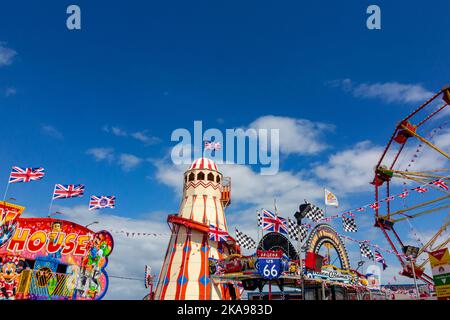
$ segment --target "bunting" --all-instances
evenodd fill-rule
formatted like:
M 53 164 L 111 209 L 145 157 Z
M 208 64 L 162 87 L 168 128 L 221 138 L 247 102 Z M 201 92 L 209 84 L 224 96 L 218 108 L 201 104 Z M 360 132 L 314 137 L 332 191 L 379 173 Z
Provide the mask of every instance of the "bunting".
M 349 232 L 356 232 L 358 231 L 356 223 L 354 218 L 349 217 L 345 217 L 343 214 L 342 219 L 343 227 L 344 231 Z
M 370 248 L 367 244 L 366 242 L 361 242 L 360 245 L 360 249 L 361 255 L 370 259 L 370 260 L 374 260 L 375 257 Z

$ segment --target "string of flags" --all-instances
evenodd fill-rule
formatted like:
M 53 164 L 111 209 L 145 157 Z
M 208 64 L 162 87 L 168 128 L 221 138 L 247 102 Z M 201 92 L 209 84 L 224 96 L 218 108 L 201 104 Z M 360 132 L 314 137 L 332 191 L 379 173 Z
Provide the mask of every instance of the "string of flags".
M 342 216 L 343 230 L 347 232 L 356 232 L 358 231 L 355 219 L 351 217 L 348 217 Z
M 7 186 L 4 197 L 6 200 L 9 185 L 15 183 L 26 183 L 43 179 L 45 175 L 45 169 L 41 167 L 36 167 L 22 168 L 17 166 L 13 166 L 9 177 Z M 52 202 L 54 200 L 81 197 L 85 194 L 85 186 L 81 184 L 55 184 L 52 197 Z M 116 196 L 101 196 L 91 195 L 89 203 L 89 210 L 95 210 L 107 208 L 115 208 L 115 204 Z
M 328 222 L 332 220 L 337 218 L 350 217 L 354 217 L 356 213 L 360 213 L 365 212 L 368 207 L 374 210 L 379 209 L 381 203 L 385 202 L 389 202 L 393 201 L 398 198 L 404 199 L 411 195 L 411 192 L 415 192 L 419 194 L 423 194 L 428 192 L 430 189 L 425 186 L 432 185 L 438 187 L 446 191 L 450 190 L 447 184 L 443 179 L 450 177 L 450 176 L 446 176 L 446 177 L 439 179 L 434 180 L 420 186 L 403 190 L 400 194 L 392 195 L 376 202 L 364 205 L 355 209 L 349 210 L 342 213 L 327 217 L 324 217 L 323 210 L 314 205 L 310 203 L 307 203 L 308 207 L 304 210 L 308 210 L 305 217 L 316 222 Z M 346 220 L 346 222 L 350 222 L 350 220 Z M 347 231 L 350 232 L 357 232 L 355 231 Z
M 359 243 L 361 255 L 370 259 L 370 260 L 374 260 L 375 258 L 375 257 L 370 248 L 366 242 L 361 242 Z
M 375 248 L 375 250 L 380 251 L 384 251 L 382 252 L 393 254 L 398 256 L 405 257 L 403 254 L 398 254 L 393 250 L 389 249 L 385 249 L 376 244 L 372 244 L 371 242 L 367 240 L 363 241 L 354 239 L 349 237 L 345 235 L 340 235 L 340 237 L 346 240 L 348 240 L 359 244 L 363 243 L 365 244 L 364 248 L 366 248 L 368 247 L 370 251 L 370 247 Z M 362 252 L 360 253 L 364 256 L 365 256 Z M 367 251 L 368 250 L 364 251 L 367 252 Z M 361 247 L 360 248 L 362 251 Z

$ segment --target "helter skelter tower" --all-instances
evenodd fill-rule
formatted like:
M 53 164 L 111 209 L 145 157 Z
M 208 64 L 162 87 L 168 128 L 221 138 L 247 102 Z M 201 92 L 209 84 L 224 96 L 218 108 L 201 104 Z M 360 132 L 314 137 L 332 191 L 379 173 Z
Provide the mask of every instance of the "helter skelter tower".
M 184 175 L 184 184 L 182 201 L 178 214 L 168 216 L 168 222 L 171 226 L 172 234 L 161 270 L 157 287 L 155 293 L 155 300 L 227 300 L 238 295 L 238 291 L 232 284 L 216 283 L 210 276 L 209 259 L 222 259 L 231 254 L 240 251 L 233 238 L 227 242 L 218 242 L 210 240 L 208 234 L 210 224 L 218 227 L 222 230 L 228 231 L 224 208 L 230 204 L 230 178 L 224 178 L 213 161 L 206 158 L 199 158 L 193 162 Z

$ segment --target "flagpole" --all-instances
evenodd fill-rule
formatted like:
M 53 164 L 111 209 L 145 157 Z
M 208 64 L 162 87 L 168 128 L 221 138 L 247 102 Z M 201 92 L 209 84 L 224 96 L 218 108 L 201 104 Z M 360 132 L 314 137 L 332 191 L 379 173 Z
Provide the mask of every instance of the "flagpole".
M 48 217 L 51 213 L 52 206 L 53 204 L 55 191 L 56 189 L 56 184 L 54 187 L 54 192 L 53 192 L 51 201 L 49 206 Z
M 261 234 L 261 241 L 264 235 L 263 222 L 263 218 L 261 220 L 260 230 Z M 263 208 L 261 208 L 261 211 L 260 211 L 262 215 L 263 215 Z M 262 216 L 260 216 L 262 217 L 264 216 Z
M 10 183 L 9 182 L 9 178 L 8 181 L 5 191 L 3 199 L 3 203 L 4 202 L 6 201 L 6 197 L 8 192 Z
M 258 245 L 260 240 L 259 229 L 261 228 L 260 221 L 260 213 L 257 209 L 256 211 L 257 215 L 257 239 Z

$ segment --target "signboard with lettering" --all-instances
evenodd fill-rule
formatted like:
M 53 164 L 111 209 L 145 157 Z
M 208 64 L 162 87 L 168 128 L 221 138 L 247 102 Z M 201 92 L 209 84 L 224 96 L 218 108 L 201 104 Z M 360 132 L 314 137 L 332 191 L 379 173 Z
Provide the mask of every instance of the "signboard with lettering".
M 114 246 L 113 237 L 106 231 L 94 232 L 85 227 L 69 221 L 47 218 L 23 218 L 19 217 L 22 210 L 18 210 L 9 204 L 5 205 L 0 204 L 2 211 L 2 223 L 0 231 L 0 299 L 89 299 L 101 299 L 107 291 L 108 279 L 105 269 Z
M 450 256 L 448 248 L 444 248 L 439 250 L 429 253 L 429 257 L 432 271 L 436 294 L 439 300 L 450 300 Z
M 258 250 L 257 253 L 258 260 L 257 261 L 257 269 L 259 274 L 265 279 L 270 280 L 277 279 L 280 277 L 282 270 L 282 259 L 283 251 L 264 251 Z

